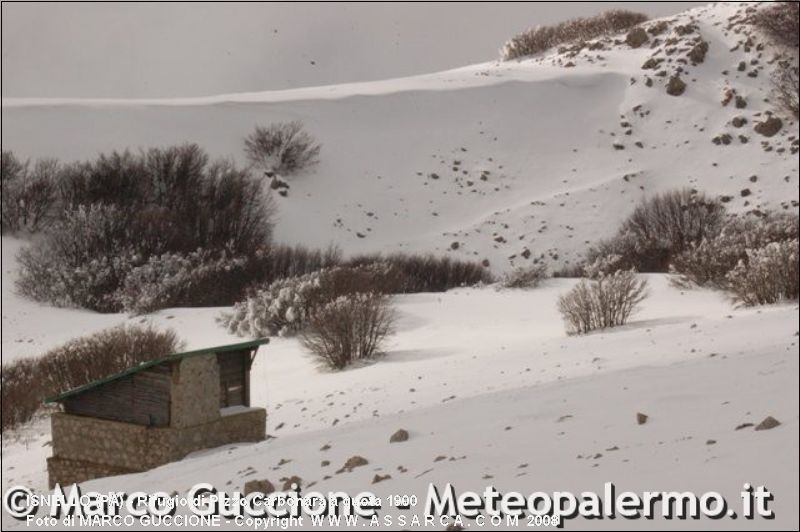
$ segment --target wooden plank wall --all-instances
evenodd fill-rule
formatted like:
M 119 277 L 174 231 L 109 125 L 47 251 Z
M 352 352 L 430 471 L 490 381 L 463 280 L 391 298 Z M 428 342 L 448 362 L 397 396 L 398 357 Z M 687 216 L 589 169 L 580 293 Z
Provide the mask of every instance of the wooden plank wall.
M 66 413 L 152 426 L 164 427 L 169 425 L 170 415 L 171 365 L 161 365 L 152 367 L 124 378 L 111 382 L 65 400 L 63 404 Z
M 249 400 L 247 390 L 247 378 L 249 370 L 249 362 L 250 350 L 242 351 L 222 353 L 217 354 L 217 358 L 220 370 L 220 408 L 239 405 L 249 406 Z

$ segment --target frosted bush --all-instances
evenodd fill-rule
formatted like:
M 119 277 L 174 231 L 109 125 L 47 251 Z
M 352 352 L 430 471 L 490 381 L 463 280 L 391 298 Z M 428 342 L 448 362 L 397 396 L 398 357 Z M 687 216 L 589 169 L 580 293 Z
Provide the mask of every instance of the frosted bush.
M 298 332 L 304 324 L 309 311 L 320 296 L 322 271 L 272 282 L 268 287 L 259 290 L 245 300 L 234 305 L 232 311 L 221 316 L 221 321 L 231 333 L 246 337 L 287 336 Z
M 647 280 L 638 279 L 633 270 L 619 270 L 610 274 L 599 274 L 595 280 L 584 279 L 569 292 L 559 298 L 558 308 L 565 322 L 568 334 L 584 334 L 594 330 L 624 325 L 647 295 Z
M 691 189 L 678 189 L 656 195 L 638 204 L 621 226 L 616 235 L 591 247 L 587 254 L 587 262 L 591 263 L 601 257 L 612 254 L 620 256 L 617 265 L 619 269 L 635 269 L 640 272 L 666 272 L 673 258 L 694 244 L 717 234 L 725 220 L 725 208 L 720 202 Z
M 504 277 L 502 281 L 502 286 L 506 288 L 533 288 L 538 286 L 547 276 L 547 268 L 545 264 L 540 263 L 525 267 L 515 269 Z
M 737 265 L 727 276 L 728 282 L 736 300 L 743 305 L 748 306 L 779 303 L 786 301 L 796 301 L 798 297 L 798 239 L 779 242 L 772 242 L 759 249 L 750 249 L 746 251 L 746 259 L 741 260 Z
M 324 269 L 305 275 L 275 281 L 266 287 L 258 290 L 244 301 L 235 304 L 231 312 L 224 313 L 220 318 L 221 323 L 232 333 L 246 337 L 277 336 L 289 336 L 295 334 L 304 328 L 310 314 L 315 308 L 343 295 L 358 292 L 383 293 L 394 293 L 398 285 L 397 276 L 394 266 L 384 263 L 375 263 L 356 267 L 340 266 Z
M 128 273 L 143 260 L 127 243 L 129 239 L 119 237 L 129 232 L 125 217 L 121 215 L 117 207 L 108 205 L 92 205 L 67 211 L 38 245 L 23 249 L 19 254 L 20 269 L 17 287 L 22 294 L 37 300 L 60 306 L 76 306 L 104 312 L 111 312 L 119 310 L 116 291 Z
M 700 243 L 695 244 L 675 257 L 670 267 L 670 271 L 675 274 L 674 283 L 681 287 L 696 286 L 705 286 L 722 289 L 730 288 L 728 274 L 742 261 L 746 261 L 748 250 L 761 248 L 771 242 L 779 242 L 798 238 L 798 215 L 782 214 L 767 214 L 758 216 L 752 215 L 729 218 L 716 236 L 703 239 Z
M 240 289 L 236 279 L 244 279 L 248 261 L 243 257 L 234 257 L 224 253 L 220 255 L 207 250 L 198 250 L 187 254 L 169 253 L 150 258 L 146 263 L 133 269 L 127 276 L 117 296 L 123 309 L 129 312 L 140 313 L 151 312 L 163 308 L 181 306 L 211 306 L 236 297 Z

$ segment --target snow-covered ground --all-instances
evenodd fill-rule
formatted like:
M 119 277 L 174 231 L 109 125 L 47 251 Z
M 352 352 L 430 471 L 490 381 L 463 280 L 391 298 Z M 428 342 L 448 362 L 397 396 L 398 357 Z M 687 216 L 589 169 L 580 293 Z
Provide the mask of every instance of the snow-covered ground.
M 436 74 L 394 80 L 204 98 L 159 100 L 3 100 L 3 146 L 27 157 L 44 156 L 73 160 L 110 150 L 196 142 L 215 155 L 243 160 L 242 141 L 256 124 L 300 119 L 322 144 L 321 163 L 313 172 L 292 178 L 290 196 L 281 199 L 277 234 L 280 239 L 323 248 L 333 242 L 349 253 L 401 249 L 436 251 L 466 258 L 488 259 L 496 270 L 527 263 L 542 255 L 557 266 L 576 258 L 591 241 L 610 235 L 636 202 L 661 190 L 689 186 L 714 195 L 730 196 L 729 208 L 736 211 L 758 208 L 798 209 L 798 157 L 790 151 L 798 136 L 798 122 L 785 119 L 781 132 L 767 139 L 752 130 L 769 108 L 772 51 L 742 45 L 752 31 L 728 20 L 747 7 L 733 3 L 699 8 L 670 18 L 671 27 L 693 23 L 699 29 L 681 37 L 669 30 L 636 50 L 612 39 L 600 40 L 601 50 L 584 49 L 575 56 L 556 52 L 528 60 L 479 64 Z M 685 55 L 698 35 L 710 45 L 704 61 L 694 67 Z M 680 67 L 688 89 L 680 97 L 666 94 L 665 81 Z M 746 108 L 721 104 L 729 88 L 744 98 Z M 641 69 L 650 56 L 665 59 L 658 69 Z M 733 137 L 730 145 L 715 145 L 711 139 L 725 133 Z M 734 128 L 730 121 L 738 115 L 747 119 L 745 127 Z
M 600 490 L 610 480 L 621 490 L 720 491 L 738 513 L 742 484 L 765 485 L 774 495 L 775 520 L 703 520 L 690 525 L 705 528 L 799 528 L 798 305 L 737 310 L 721 292 L 674 289 L 665 275 L 650 275 L 650 296 L 629 326 L 579 337 L 567 337 L 555 303 L 576 281 L 552 278 L 535 290 L 500 290 L 493 286 L 396 297 L 399 321 L 385 358 L 338 373 L 321 370 L 293 339 L 276 339 L 260 351 L 252 373 L 252 402 L 268 408 L 268 441 L 205 451 L 145 473 L 86 482 L 85 489 L 183 491 L 200 480 L 228 490 L 241 489 L 247 480 L 301 476 L 304 489 L 425 495 L 429 482 L 480 492 L 490 483 L 502 491 Z M 240 157 L 242 138 L 257 124 L 300 118 L 323 145 L 320 167 L 291 181 L 289 196 L 280 200 L 279 238 L 312 246 L 339 244 L 346 253 L 399 249 L 428 250 L 489 261 L 497 272 L 543 255 L 555 266 L 576 258 L 595 239 L 610 235 L 636 202 L 661 190 L 687 186 L 730 197 L 729 209 L 775 208 L 798 212 L 798 158 L 790 150 L 799 133 L 797 122 L 785 119 L 781 132 L 767 140 L 752 130 L 768 108 L 770 52 L 736 45 L 746 36 L 728 27 L 730 17 L 744 6 L 721 4 L 697 9 L 671 19 L 673 25 L 694 21 L 710 49 L 702 65 L 682 64 L 687 90 L 681 97 L 666 95 L 663 79 L 640 67 L 657 49 L 606 42 L 606 49 L 471 66 L 442 73 L 397 80 L 198 99 L 145 101 L 3 100 L 3 147 L 25 156 L 56 156 L 69 161 L 113 149 L 197 141 L 215 155 Z M 24 241 L 2 237 L 2 361 L 37 355 L 74 337 L 127 321 L 146 321 L 175 330 L 191 349 L 237 341 L 214 321 L 222 309 L 169 309 L 142 318 L 54 308 L 22 299 L 14 293 L 15 256 Z M 2 489 L 17 484 L 46 489 L 45 458 L 50 454 L 48 422 L 42 418 L 3 439 Z M 579 524 L 600 528 L 679 528 L 687 523 L 613 520 Z M 737 426 L 774 416 L 782 425 L 763 432 Z M 745 109 L 720 103 L 729 87 L 747 99 Z M 354 454 L 370 462 L 350 472 L 335 473 Z M 389 444 L 389 437 L 400 428 L 410 431 L 408 442 Z M 727 131 L 733 138 L 731 145 L 714 145 L 712 138 Z M 669 73 L 680 64 L 661 50 Z M 743 129 L 729 124 L 735 115 L 748 118 Z M 637 411 L 649 415 L 648 423 L 637 425 Z M 3 515 L 3 528 L 20 526 Z M 374 475 L 392 475 L 373 486 Z
M 356 492 L 369 488 L 380 494 L 417 493 L 423 500 L 429 482 L 481 491 L 489 483 L 503 491 L 602 490 L 603 482 L 612 481 L 621 489 L 720 491 L 736 507 L 742 484 L 766 485 L 775 495 L 776 520 L 758 524 L 778 528 L 797 526 L 798 517 L 798 305 L 748 310 L 736 310 L 719 292 L 673 289 L 664 275 L 648 276 L 651 294 L 634 321 L 625 327 L 582 337 L 566 337 L 555 301 L 575 280 L 550 280 L 536 290 L 461 289 L 442 294 L 398 296 L 399 326 L 385 357 L 368 365 L 333 374 L 318 367 L 294 339 L 277 339 L 261 350 L 252 371 L 253 403 L 268 408 L 268 433 L 275 438 L 253 445 L 234 445 L 201 453 L 145 473 L 86 482 L 85 489 L 157 489 L 182 492 L 198 482 L 209 481 L 228 490 L 241 489 L 247 480 L 266 478 L 279 485 L 282 478 L 298 475 L 307 488 Z M 45 458 L 50 455 L 48 421 L 39 420 L 3 443 L 3 488 L 18 484 L 46 489 Z M 221 309 L 170 309 L 145 318 L 161 327 L 171 327 L 194 348 L 233 340 L 213 320 Z M 38 308 L 36 314 L 41 332 L 35 340 L 39 350 L 73 335 L 130 319 L 122 314 L 100 316 L 71 310 Z M 32 326 L 26 321 L 4 321 L 3 358 L 29 352 L 28 344 L 8 341 Z M 757 423 L 770 414 L 783 424 L 772 431 L 735 430 L 741 423 Z M 352 455 L 364 456 L 370 463 L 349 473 L 334 473 Z M 389 444 L 389 436 L 401 427 L 411 433 L 406 443 Z M 28 306 L 4 290 L 3 309 Z M 736 527 L 737 521 L 704 521 L 700 526 Z M 637 411 L 651 416 L 645 425 L 636 424 Z M 392 477 L 372 486 L 375 474 Z M 621 526 L 619 520 L 600 527 Z

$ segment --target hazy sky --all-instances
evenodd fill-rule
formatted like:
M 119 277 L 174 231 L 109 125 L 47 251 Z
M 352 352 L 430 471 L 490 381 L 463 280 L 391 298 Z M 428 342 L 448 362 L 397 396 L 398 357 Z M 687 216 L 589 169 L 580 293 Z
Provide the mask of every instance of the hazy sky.
M 703 2 L 659 3 L 638 2 L 630 3 L 470 3 L 447 2 L 431 4 L 408 4 L 172 3 L 123 4 L 103 3 L 2 3 L 2 97 L 156 97 L 195 96 L 276 89 L 388 78 L 430 72 L 496 59 L 502 43 L 513 34 L 528 27 L 577 16 L 585 16 L 618 6 L 657 16 L 674 13 Z

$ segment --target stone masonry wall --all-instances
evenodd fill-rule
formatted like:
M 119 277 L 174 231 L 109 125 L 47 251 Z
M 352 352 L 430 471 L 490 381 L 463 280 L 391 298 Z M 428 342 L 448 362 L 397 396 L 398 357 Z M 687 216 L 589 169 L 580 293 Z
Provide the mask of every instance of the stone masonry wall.
M 217 417 L 210 422 L 189 427 L 175 428 L 148 427 L 126 423 L 61 413 L 54 414 L 51 419 L 52 427 L 53 455 L 48 461 L 49 484 L 51 488 L 57 483 L 64 485 L 104 476 L 143 471 L 181 458 L 194 451 L 216 447 L 236 442 L 257 442 L 265 439 L 266 425 L 266 411 L 261 408 L 250 408 L 220 417 L 218 403 L 213 410 Z
M 220 377 L 216 354 L 211 354 L 186 358 L 177 363 L 172 373 L 171 408 L 170 426 L 174 428 L 188 427 L 207 423 L 219 418 L 220 396 Z

